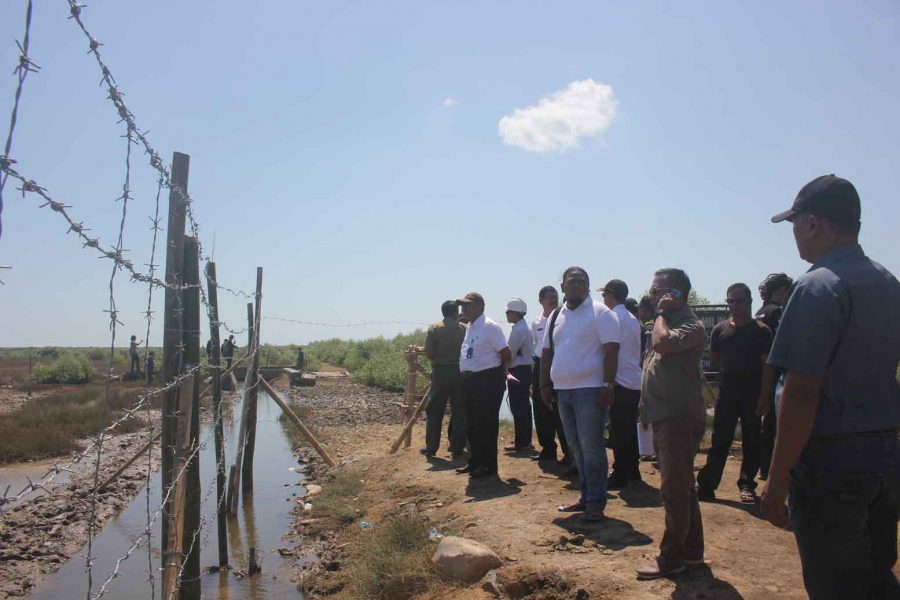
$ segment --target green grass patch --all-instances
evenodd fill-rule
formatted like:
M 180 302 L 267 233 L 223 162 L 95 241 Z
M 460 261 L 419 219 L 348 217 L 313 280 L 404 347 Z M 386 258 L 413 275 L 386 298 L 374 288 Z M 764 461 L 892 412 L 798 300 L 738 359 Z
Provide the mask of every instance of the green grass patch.
M 73 384 L 86 383 L 90 381 L 92 373 L 91 364 L 85 356 L 79 353 L 64 353 L 52 362 L 39 364 L 32 369 L 32 380 L 38 383 Z
M 424 345 L 425 334 L 424 330 L 417 330 L 409 334 L 400 334 L 391 339 L 379 337 L 358 341 L 335 339 L 313 342 L 305 346 L 308 359 L 345 368 L 349 371 L 354 382 L 394 392 L 402 392 L 405 388 L 406 372 L 407 366 L 402 354 L 410 344 Z
M 397 599 L 410 598 L 427 590 L 430 582 L 437 581 L 439 577 L 430 560 L 434 550 L 428 539 L 429 524 L 423 517 L 406 514 L 393 516 L 378 524 L 372 529 L 361 533 L 357 542 L 351 550 L 347 576 L 348 584 L 339 596 L 348 600 L 379 599 Z
M 309 501 L 313 505 L 312 517 L 324 521 L 326 525 L 337 527 L 352 523 L 364 513 L 359 497 L 362 490 L 362 483 L 359 472 L 338 470 L 329 481 L 323 483 L 321 492 Z
M 121 416 L 123 410 L 131 406 L 141 390 L 137 388 L 129 388 L 112 390 L 107 400 L 104 385 L 96 385 L 70 392 L 61 392 L 30 400 L 21 406 L 19 410 L 3 416 L 0 420 L 0 464 L 56 457 L 78 449 L 78 441 L 93 436 Z M 130 419 L 117 427 L 116 432 L 123 433 L 139 430 L 142 425 L 139 419 Z

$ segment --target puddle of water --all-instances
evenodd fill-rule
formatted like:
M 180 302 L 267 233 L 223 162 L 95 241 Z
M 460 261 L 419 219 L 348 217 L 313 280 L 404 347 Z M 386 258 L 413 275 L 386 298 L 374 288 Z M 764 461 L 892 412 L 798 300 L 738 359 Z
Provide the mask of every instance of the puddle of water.
M 290 573 L 276 549 L 288 546 L 281 537 L 289 529 L 292 504 L 285 501 L 302 489 L 294 485 L 302 479 L 302 474 L 289 470 L 297 465 L 291 446 L 278 419 L 281 409 L 260 389 L 254 465 L 254 487 L 252 504 L 241 503 L 236 517 L 229 519 L 228 534 L 230 571 L 201 574 L 202 598 L 221 600 L 249 600 L 303 598 L 295 585 L 290 582 Z M 147 527 L 146 491 L 142 490 L 118 517 L 108 523 L 94 540 L 93 553 L 96 558 L 93 567 L 94 593 L 113 570 L 116 561 Z M 159 521 L 153 527 L 152 553 L 156 594 L 151 593 L 147 547 L 144 543 L 121 567 L 122 574 L 109 586 L 106 597 L 124 600 L 142 600 L 160 597 L 161 581 L 159 539 Z M 201 545 L 201 568 L 218 563 L 216 523 L 215 466 L 214 448 L 210 433 L 211 424 L 206 424 L 200 438 L 211 440 L 201 453 L 200 465 L 202 486 L 201 509 L 205 525 L 198 541 Z M 84 596 L 87 586 L 84 562 L 85 549 L 41 583 L 29 597 L 35 600 L 65 600 Z M 247 569 L 250 546 L 256 547 L 262 563 L 262 574 L 237 580 L 233 573 L 235 569 Z M 238 430 L 238 419 L 229 420 L 226 414 L 226 465 L 232 465 Z M 160 476 L 158 472 L 151 477 L 150 492 L 151 516 L 155 512 L 160 496 Z
M 42 478 L 55 463 L 51 461 L 38 461 L 12 465 L 0 468 L 0 494 L 9 487 L 9 495 L 16 494 L 29 484 L 29 478 L 34 482 L 40 482 Z M 69 473 L 61 472 L 53 479 L 53 485 L 66 483 L 69 479 Z M 29 500 L 47 493 L 39 489 L 32 493 L 28 494 L 25 498 Z M 65 460 L 60 461 L 60 466 L 64 466 Z

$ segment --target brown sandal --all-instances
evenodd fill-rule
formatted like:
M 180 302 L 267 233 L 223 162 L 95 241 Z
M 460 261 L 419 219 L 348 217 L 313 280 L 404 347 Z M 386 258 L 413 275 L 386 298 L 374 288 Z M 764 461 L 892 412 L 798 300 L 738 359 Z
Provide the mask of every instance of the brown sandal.
M 758 502 L 758 497 L 754 490 L 746 489 L 740 490 L 740 502 L 747 504 L 754 504 Z
M 558 506 L 558 512 L 568 513 L 571 512 L 581 512 L 585 510 L 585 505 L 580 502 L 576 502 L 568 505 L 562 505 Z

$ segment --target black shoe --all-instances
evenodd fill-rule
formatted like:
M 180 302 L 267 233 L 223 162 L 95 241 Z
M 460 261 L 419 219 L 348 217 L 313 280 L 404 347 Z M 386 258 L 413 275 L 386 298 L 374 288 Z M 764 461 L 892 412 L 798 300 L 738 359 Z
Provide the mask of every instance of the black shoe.
M 451 452 L 451 456 L 453 460 L 457 460 L 463 457 L 465 453 L 463 452 L 465 451 L 457 451 L 455 452 Z
M 561 459 L 557 461 L 557 464 L 562 465 L 569 465 L 573 464 L 573 460 L 571 456 L 567 454 L 565 454 Z
M 482 478 L 498 474 L 495 470 L 490 469 L 486 467 L 478 467 L 469 473 L 470 478 Z
M 478 468 L 468 465 L 458 468 L 455 469 L 455 472 L 459 474 L 465 474 L 470 473 Z
M 628 483 L 627 479 L 623 477 L 614 476 L 608 477 L 607 488 L 608 491 L 614 491 L 621 490 L 627 487 Z
M 556 454 L 555 450 L 553 451 L 542 450 L 540 453 L 535 454 L 530 457 L 532 460 L 541 461 L 545 460 L 552 461 L 556 461 Z
M 419 451 L 421 454 L 427 457 L 432 457 L 437 453 L 434 451 L 432 451 L 427 448 L 421 448 Z
M 697 492 L 698 500 L 704 502 L 715 502 L 716 498 L 714 490 L 710 490 L 698 487 Z

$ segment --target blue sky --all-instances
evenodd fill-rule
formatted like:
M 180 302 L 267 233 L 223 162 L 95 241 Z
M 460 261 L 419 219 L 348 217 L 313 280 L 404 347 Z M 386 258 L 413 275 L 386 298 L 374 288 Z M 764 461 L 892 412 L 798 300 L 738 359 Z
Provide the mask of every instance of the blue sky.
M 213 249 L 223 285 L 251 290 L 257 265 L 265 267 L 264 315 L 338 324 L 372 321 L 431 322 L 442 300 L 476 290 L 485 294 L 488 315 L 501 319 L 506 299 L 521 295 L 534 308 L 538 288 L 557 283 L 566 265 L 582 264 L 598 286 L 613 276 L 627 281 L 636 295 L 649 286 L 654 268 L 674 265 L 687 270 L 700 294 L 719 301 L 730 282 L 756 284 L 770 271 L 803 272 L 788 225 L 771 225 L 767 218 L 788 206 L 800 187 L 815 176 L 832 172 L 854 181 L 863 200 L 862 244 L 867 253 L 897 274 L 900 172 L 900 6 L 895 2 L 673 3 L 291 2 L 120 2 L 93 0 L 83 14 L 142 129 L 167 161 L 175 150 L 191 154 L 190 190 L 206 251 Z M 125 141 L 84 38 L 61 2 L 36 2 L 30 55 L 43 69 L 27 79 L 12 154 L 20 171 L 45 187 L 109 245 L 117 236 Z M 59 217 L 9 186 L 5 193 L 0 263 L 14 268 L 0 271 L 0 308 L 4 317 L 0 346 L 108 344 L 108 264 L 80 246 Z M 136 156 L 124 244 L 136 264 L 149 261 L 155 176 L 140 152 Z M 0 131 L 4 136 L 15 85 L 16 39 L 21 39 L 25 1 L 8 0 L 0 5 Z M 396 325 L 332 328 L 264 321 L 263 341 L 285 343 L 341 336 L 391 335 L 414 326 Z M 116 294 L 121 320 L 120 341 L 133 332 L 143 339 L 147 289 L 118 276 Z M 223 318 L 237 329 L 246 321 L 244 299 L 222 295 Z M 151 344 L 162 340 L 160 319 L 151 331 Z

